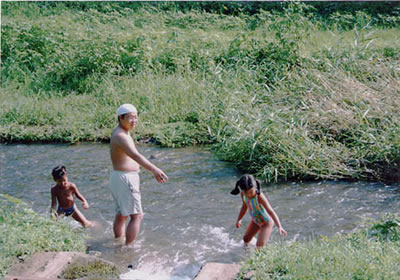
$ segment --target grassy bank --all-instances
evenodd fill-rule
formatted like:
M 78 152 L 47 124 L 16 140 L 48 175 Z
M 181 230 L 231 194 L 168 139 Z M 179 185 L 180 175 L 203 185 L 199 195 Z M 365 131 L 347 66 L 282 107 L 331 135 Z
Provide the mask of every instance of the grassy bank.
M 390 3 L 340 5 L 269 3 L 202 3 L 36 3 L 2 2 L 2 27 L 0 135 L 1 142 L 53 142 L 108 141 L 112 129 L 116 124 L 115 110 L 121 103 L 132 102 L 139 108 L 140 122 L 136 135 L 138 139 L 151 139 L 160 145 L 174 147 L 210 143 L 220 159 L 232 161 L 241 169 L 271 181 L 295 179 L 389 179 L 400 163 L 400 85 L 399 81 L 400 49 L 399 8 Z
M 84 233 L 79 230 L 74 230 L 67 224 L 60 220 L 56 222 L 47 217 L 40 216 L 33 211 L 27 204 L 15 198 L 5 195 L 0 195 L 0 277 L 4 277 L 12 265 L 23 260 L 36 252 L 67 251 L 74 251 L 85 252 L 86 248 L 86 242 L 84 238 Z
M 398 264 L 400 260 L 400 219 L 393 216 L 376 222 L 370 229 L 346 235 L 338 235 L 331 238 L 323 237 L 307 242 L 298 242 L 269 245 L 252 256 L 242 267 L 239 279 L 249 279 L 245 277 L 251 275 L 251 279 L 400 279 L 400 270 Z

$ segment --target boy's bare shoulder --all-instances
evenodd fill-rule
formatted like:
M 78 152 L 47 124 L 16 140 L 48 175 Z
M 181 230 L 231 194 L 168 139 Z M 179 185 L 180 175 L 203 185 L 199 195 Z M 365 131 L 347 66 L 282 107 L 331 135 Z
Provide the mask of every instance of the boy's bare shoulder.
M 76 189 L 77 187 L 74 183 L 70 182 L 69 181 L 67 187 L 70 189 Z

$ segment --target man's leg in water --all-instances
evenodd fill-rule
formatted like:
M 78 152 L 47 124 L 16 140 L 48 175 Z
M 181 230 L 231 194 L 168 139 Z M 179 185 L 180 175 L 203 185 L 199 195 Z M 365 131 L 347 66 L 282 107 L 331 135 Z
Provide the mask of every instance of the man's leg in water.
M 136 214 L 130 215 L 130 220 L 127 226 L 126 231 L 126 245 L 128 245 L 134 242 L 136 239 L 139 233 L 141 221 L 142 221 L 143 215 L 142 213 L 138 213 L 140 214 Z
M 113 225 L 114 234 L 115 238 L 119 238 L 125 236 L 125 223 L 128 217 L 129 216 L 123 216 L 119 213 L 117 214 L 116 214 Z

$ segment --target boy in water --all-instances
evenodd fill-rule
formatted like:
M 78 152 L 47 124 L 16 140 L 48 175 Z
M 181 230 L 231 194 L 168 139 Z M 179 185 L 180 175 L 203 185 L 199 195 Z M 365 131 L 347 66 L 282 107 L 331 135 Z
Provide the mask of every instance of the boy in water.
M 56 217 L 62 215 L 68 216 L 72 215 L 73 218 L 80 223 L 85 227 L 89 227 L 94 226 L 92 222 L 87 220 L 84 216 L 79 210 L 76 206 L 74 200 L 74 195 L 83 202 L 82 206 L 84 209 L 88 209 L 89 205 L 85 198 L 81 195 L 74 183 L 68 181 L 67 172 L 66 167 L 61 165 L 56 167 L 52 171 L 52 175 L 56 185 L 51 188 L 51 216 Z M 58 200 L 58 207 L 56 210 L 57 204 Z

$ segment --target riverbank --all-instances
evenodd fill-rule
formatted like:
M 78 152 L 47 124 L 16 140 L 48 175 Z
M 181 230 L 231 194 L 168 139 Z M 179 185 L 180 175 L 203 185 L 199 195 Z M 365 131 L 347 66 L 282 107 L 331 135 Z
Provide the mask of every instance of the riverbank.
M 86 252 L 86 236 L 84 231 L 79 229 L 72 229 L 71 226 L 62 221 L 55 221 L 47 217 L 40 216 L 36 213 L 24 202 L 16 198 L 4 194 L 0 194 L 0 244 L 1 248 L 0 253 L 0 278 L 4 277 L 11 266 L 28 258 L 35 253 L 40 252 L 55 252 L 59 251 L 72 252 L 70 251 L 82 252 Z
M 0 141 L 7 143 L 20 142 L 53 142 L 108 141 L 112 128 L 116 125 L 115 110 L 121 103 L 130 102 L 138 106 L 140 119 L 135 135 L 136 139 L 152 139 L 153 143 L 167 147 L 210 144 L 221 159 L 232 162 L 244 172 L 254 173 L 268 182 L 307 179 L 396 180 L 400 162 L 400 108 L 399 61 L 400 38 L 398 8 L 385 3 L 362 4 L 353 2 L 346 6 L 338 4 L 272 3 L 247 4 L 203 3 L 74 3 L 6 2 L 2 4 L 2 80 L 0 98 Z
M 400 271 L 398 267 L 400 260 L 400 217 L 393 215 L 387 215 L 380 220 L 370 222 L 365 228 L 349 234 L 341 234 L 331 237 L 319 236 L 307 241 L 271 242 L 263 250 L 255 251 L 249 259 L 241 263 L 239 279 L 246 279 L 246 275 L 252 275 L 257 279 L 274 279 L 278 277 L 283 277 L 298 279 L 373 279 L 377 278 L 390 279 L 396 279 L 400 277 Z M 31 256 L 39 252 L 86 251 L 84 232 L 72 229 L 61 221 L 56 223 L 49 218 L 42 217 L 33 212 L 27 205 L 12 197 L 1 195 L 1 206 L 0 243 L 2 247 L 0 251 L 0 276 L 4 277 L 13 264 L 26 260 L 27 266 L 13 272 L 22 275 L 25 270 L 29 270 L 28 264 Z M 116 270 L 108 266 L 101 271 L 115 276 Z M 93 271 L 99 274 L 99 265 L 93 265 Z M 86 273 L 87 269 L 80 267 L 77 273 Z M 86 259 L 94 260 L 93 257 L 81 255 Z M 38 266 L 32 266 L 32 270 L 38 271 Z M 76 253 L 64 253 L 69 256 L 76 255 Z M 57 274 L 62 272 L 57 266 Z M 48 269 L 48 273 L 56 273 Z M 62 258 L 65 265 L 65 258 Z M 82 265 L 83 261 L 78 261 Z
M 13 280 L 17 279 L 22 280 L 30 280 L 39 279 L 43 280 L 66 279 L 119 279 L 120 272 L 116 265 L 102 259 L 82 253 L 74 252 L 39 252 L 27 257 L 24 261 L 13 266 L 5 278 L 5 280 Z
M 339 234 L 333 237 L 327 237 L 321 236 L 307 242 L 295 242 L 270 244 L 262 250 L 254 254 L 241 268 L 241 276 L 237 279 L 246 279 L 246 274 L 251 273 L 255 279 L 275 279 L 279 278 L 292 279 L 391 279 L 400 279 L 400 270 L 398 266 L 400 259 L 400 217 L 391 215 L 387 215 L 378 221 L 374 221 L 364 229 L 350 234 Z

